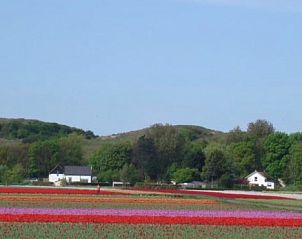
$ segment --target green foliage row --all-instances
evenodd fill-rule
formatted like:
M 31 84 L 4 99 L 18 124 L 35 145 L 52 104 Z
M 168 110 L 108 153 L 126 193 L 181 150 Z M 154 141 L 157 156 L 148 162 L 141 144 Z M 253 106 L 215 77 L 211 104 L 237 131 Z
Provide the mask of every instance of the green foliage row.
M 132 144 L 123 142 L 111 143 L 101 146 L 99 150 L 92 156 L 90 161 L 100 180 L 113 181 L 121 178 L 120 171 L 124 165 L 132 165 L 127 174 L 137 175 L 136 180 L 143 181 L 166 182 L 172 180 L 178 183 L 183 182 L 190 182 L 193 180 L 203 180 L 218 183 L 219 187 L 231 188 L 238 178 L 243 178 L 255 170 L 262 171 L 266 171 L 276 181 L 280 178 L 288 184 L 298 185 L 302 184 L 302 133 L 297 133 L 289 135 L 285 133 L 275 131 L 271 123 L 265 120 L 258 120 L 249 124 L 246 132 L 237 127 L 229 132 L 224 140 L 211 142 L 196 140 L 191 140 L 195 138 L 188 131 L 180 130 L 170 125 L 162 125 L 158 124 L 151 127 L 144 135 L 140 137 Z
M 37 141 L 30 144 L 26 144 L 0 145 L 0 164 L 8 168 L 13 168 L 17 166 L 15 165 L 20 165 L 21 169 L 20 175 L 23 177 L 32 178 L 37 178 L 48 177 L 48 172 L 58 164 L 67 165 L 84 165 L 82 147 L 83 136 L 72 134 L 66 137 L 56 138 L 51 138 L 47 140 L 41 141 Z
M 83 131 L 83 130 L 62 125 L 55 123 L 48 123 L 35 120 L 12 119 L 10 120 L 0 120 L 0 138 L 11 139 L 18 139 L 24 142 L 33 142 L 39 140 L 45 140 L 51 137 L 58 137 L 67 136 L 68 134 L 75 133 L 83 135 L 88 138 L 92 138 L 97 137 L 90 131 Z
M 255 170 L 264 171 L 270 174 L 276 182 L 279 177 L 289 185 L 294 185 L 297 189 L 302 183 L 302 133 L 287 134 L 275 131 L 271 123 L 265 120 L 258 120 L 248 125 L 247 131 L 243 131 L 237 126 L 223 137 L 213 141 L 201 140 L 201 132 L 209 136 L 214 131 L 198 131 L 194 128 L 157 124 L 145 130 L 145 133 L 133 141 L 119 140 L 102 143 L 90 155 L 88 161 L 84 157 L 84 145 L 95 144 L 96 140 L 88 139 L 85 135 L 67 131 L 54 137 L 55 132 L 60 132 L 59 128 L 53 131 L 44 125 L 41 129 L 37 126 L 33 131 L 42 138 L 32 142 L 21 142 L 12 144 L 0 143 L 0 165 L 5 166 L 10 171 L 17 165 L 21 166 L 21 175 L 25 177 L 47 177 L 50 170 L 58 164 L 65 165 L 89 165 L 93 166 L 94 173 L 100 181 L 105 182 L 120 181 L 133 183 L 138 182 L 168 182 L 172 180 L 178 183 L 196 180 L 202 180 L 217 184 L 221 187 L 232 187 L 238 178 L 243 178 Z M 18 126 L 18 121 L 0 121 L 0 134 L 12 137 L 19 137 L 14 133 L 23 127 L 32 127 L 41 122 L 37 121 L 22 123 L 22 127 Z

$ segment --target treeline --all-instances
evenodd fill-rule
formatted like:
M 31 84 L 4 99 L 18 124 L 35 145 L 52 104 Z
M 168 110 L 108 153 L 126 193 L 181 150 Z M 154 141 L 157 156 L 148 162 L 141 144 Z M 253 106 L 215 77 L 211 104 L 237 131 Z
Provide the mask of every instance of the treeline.
M 0 183 L 7 183 L 20 182 L 25 178 L 42 178 L 47 177 L 50 170 L 58 164 L 67 165 L 83 165 L 87 163 L 84 162 L 82 146 L 83 144 L 84 136 L 73 133 L 67 136 L 51 138 L 46 140 L 40 140 L 30 143 L 4 143 L 0 144 L 0 172 L 2 176 L 0 178 Z M 2 175 L 14 175 L 9 177 Z
M 15 119 L 0 119 L 0 138 L 10 139 L 12 140 L 17 139 L 22 140 L 23 143 L 28 143 L 33 142 L 39 140 L 46 140 L 52 137 L 62 137 L 74 133 L 82 135 L 88 138 L 96 138 L 92 131 L 83 131 L 83 130 L 62 125 L 55 123 L 48 123 L 35 120 Z
M 211 182 L 215 182 L 224 187 L 229 187 L 255 170 L 265 171 L 276 180 L 280 178 L 289 185 L 302 186 L 302 133 L 287 134 L 280 132 L 276 132 L 272 124 L 265 120 L 258 120 L 249 124 L 245 132 L 238 127 L 225 134 L 214 133 L 214 138 L 208 130 L 206 138 L 201 138 L 202 131 L 198 131 L 193 127 L 177 127 L 169 125 L 156 124 L 147 129 L 144 134 L 131 141 L 123 136 L 123 139 L 112 139 L 108 142 L 94 136 L 93 132 L 86 134 L 81 131 L 64 130 L 64 126 L 59 126 L 60 130 L 50 123 L 49 127 L 38 125 L 42 122 L 23 123 L 17 127 L 10 123 L 1 121 L 1 138 L 19 140 L 0 140 L 0 183 L 20 182 L 25 178 L 39 178 L 48 177 L 48 172 L 58 164 L 67 165 L 89 165 L 93 166 L 94 175 L 102 182 L 110 182 L 120 180 L 133 183 L 146 181 L 147 182 L 189 182 L 193 180 L 201 180 Z M 28 128 L 33 123 L 38 123 L 33 131 Z M 83 151 L 88 146 L 91 151 L 88 155 Z M 23 134 L 19 133 L 26 128 L 29 132 Z
M 62 125 L 55 123 L 48 123 L 35 120 L 15 119 L 0 119 L 0 183 L 6 184 L 20 182 L 25 178 L 43 178 L 48 176 L 48 172 L 57 164 L 72 165 L 72 164 L 79 165 L 85 164 L 83 157 L 82 143 L 84 139 L 91 139 L 96 138 L 92 131 L 83 131 L 83 130 Z
M 258 120 L 248 125 L 247 131 L 242 131 L 238 126 L 225 135 L 227 136 L 219 140 L 210 142 L 202 140 L 192 140 L 188 131 L 181 131 L 170 125 L 162 125 L 158 124 L 151 127 L 144 136 L 139 137 L 133 144 L 128 142 L 105 144 L 91 157 L 90 162 L 95 172 L 100 180 L 109 182 L 114 180 L 135 181 L 167 182 L 171 180 L 178 182 L 189 182 L 193 180 L 216 181 L 220 186 L 229 187 L 255 170 L 265 171 L 273 177 L 276 181 L 280 178 L 284 180 L 287 184 L 296 185 L 302 185 L 302 133 L 287 134 L 280 132 L 276 132 L 272 124 L 265 120 Z

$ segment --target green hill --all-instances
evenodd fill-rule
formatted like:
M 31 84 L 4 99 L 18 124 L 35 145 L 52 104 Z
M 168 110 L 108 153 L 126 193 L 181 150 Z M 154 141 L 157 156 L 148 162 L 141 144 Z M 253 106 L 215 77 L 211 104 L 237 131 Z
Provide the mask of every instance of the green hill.
M 140 137 L 147 134 L 150 127 L 143 129 L 121 133 L 104 136 L 97 137 L 93 139 L 85 140 L 83 147 L 85 158 L 89 158 L 102 144 L 110 143 L 123 142 L 128 141 L 133 143 Z M 186 138 L 191 141 L 221 141 L 225 139 L 226 133 L 219 131 L 208 129 L 204 127 L 191 125 L 176 125 L 172 127 L 177 128 L 180 133 Z
M 140 137 L 148 133 L 149 127 L 143 129 L 127 132 L 114 134 L 106 136 L 97 136 L 91 131 L 85 131 L 81 129 L 56 123 L 52 123 L 29 119 L 16 119 L 0 118 L 0 145 L 10 145 L 24 143 L 31 143 L 40 140 L 46 140 L 55 137 L 63 137 L 73 133 L 79 134 L 84 136 L 83 145 L 83 153 L 86 160 L 97 150 L 99 149 L 102 144 L 128 141 L 135 142 Z M 208 129 L 204 127 L 191 125 L 176 125 L 172 127 L 178 128 L 178 130 L 183 136 L 191 141 L 219 141 L 225 139 L 225 133 L 219 131 Z
M 188 137 L 192 140 L 204 140 L 208 141 L 219 140 L 224 139 L 225 135 L 223 132 L 209 129 L 204 127 L 192 125 L 176 125 L 172 126 L 175 127 L 183 136 Z M 111 135 L 107 136 L 102 136 L 99 138 L 103 141 L 122 141 L 120 140 L 134 141 L 140 137 L 148 133 L 149 127 L 143 129 L 121 133 Z
M 0 118 L 0 138 L 8 140 L 20 140 L 23 142 L 32 142 L 38 140 L 42 140 L 47 139 L 52 137 L 56 137 L 65 136 L 72 133 L 75 133 L 83 135 L 87 138 L 92 138 L 97 137 L 90 131 L 84 131 L 84 130 L 55 123 L 50 123 L 36 120 L 20 119 L 12 119 Z

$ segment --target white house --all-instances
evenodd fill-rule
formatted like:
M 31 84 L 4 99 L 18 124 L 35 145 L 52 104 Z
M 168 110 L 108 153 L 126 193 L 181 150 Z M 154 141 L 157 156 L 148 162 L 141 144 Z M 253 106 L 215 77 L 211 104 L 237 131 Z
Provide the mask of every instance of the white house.
M 56 167 L 52 169 L 49 173 L 49 182 L 53 182 L 53 183 L 63 180 L 61 179 L 65 179 L 64 171 L 64 167 L 60 165 L 57 165 Z
M 272 179 L 266 172 L 259 172 L 255 170 L 255 171 L 247 176 L 246 177 L 246 178 L 251 186 L 254 185 L 267 187 L 265 188 L 269 189 L 274 189 L 275 187 L 274 181 Z
M 85 183 L 91 183 L 92 179 L 92 171 L 91 167 L 85 166 L 64 166 L 57 165 L 56 167 L 49 172 L 49 182 L 51 182 L 55 183 L 64 179 L 65 179 L 67 183 L 72 183 L 76 182 Z

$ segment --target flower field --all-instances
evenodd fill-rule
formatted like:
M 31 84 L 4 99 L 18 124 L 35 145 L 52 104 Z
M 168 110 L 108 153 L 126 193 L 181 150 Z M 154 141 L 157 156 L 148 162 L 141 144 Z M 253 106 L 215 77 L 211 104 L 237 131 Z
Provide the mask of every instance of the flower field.
M 298 200 L 291 200 L 280 198 L 248 198 L 222 197 L 210 195 L 182 193 L 174 194 L 170 191 L 163 195 L 131 194 L 102 190 L 96 194 L 96 190 L 63 189 L 1 188 L 0 193 L 0 238 L 69 238 L 73 237 L 80 238 L 298 238 L 302 238 L 302 203 Z
M 100 194 L 104 195 L 123 194 L 127 194 L 125 193 L 108 191 L 104 190 L 100 190 L 84 189 L 86 190 L 80 189 L 66 189 L 46 188 L 26 188 L 8 187 L 0 187 L 0 193 L 16 193 L 21 194 L 26 193 L 26 194 L 30 193 L 35 194 L 61 194 L 65 195 L 74 194 L 89 195 Z
M 251 199 L 268 199 L 280 200 L 288 199 L 285 197 L 278 196 L 262 195 L 256 195 L 244 194 L 224 193 L 220 192 L 202 191 L 185 190 L 165 189 L 156 189 L 158 190 L 150 189 L 138 189 L 141 191 L 152 192 L 156 192 L 173 194 L 177 194 L 194 195 L 200 195 L 216 197 L 221 198 L 229 198 L 234 199 L 232 198 Z

